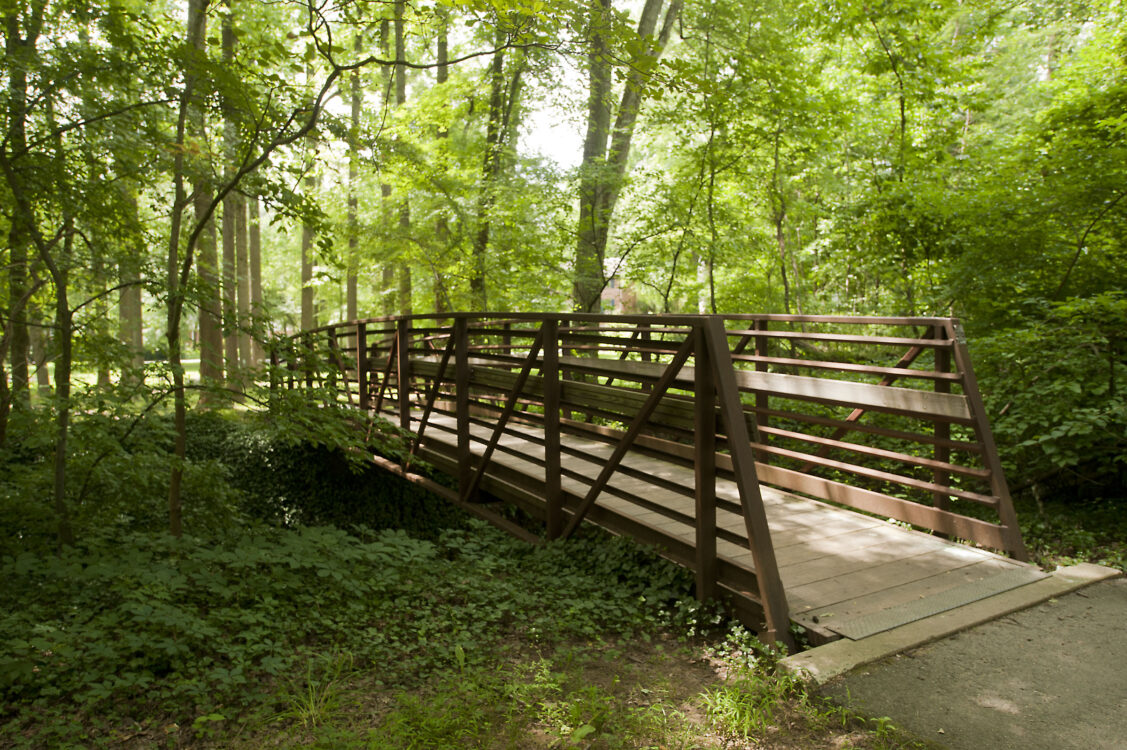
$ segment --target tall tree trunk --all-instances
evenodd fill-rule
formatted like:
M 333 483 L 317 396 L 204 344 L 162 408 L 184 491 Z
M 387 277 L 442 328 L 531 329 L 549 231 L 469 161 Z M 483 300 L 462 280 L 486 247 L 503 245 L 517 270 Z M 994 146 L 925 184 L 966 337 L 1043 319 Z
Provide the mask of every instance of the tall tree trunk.
M 258 331 L 258 318 L 264 315 L 261 270 L 261 240 L 260 217 L 260 204 L 257 196 L 252 196 L 249 200 L 248 212 L 249 216 L 249 263 L 251 306 L 253 326 L 253 330 Z M 263 361 L 263 352 L 259 337 L 255 335 L 252 339 L 252 365 L 257 366 Z
M 449 11 L 440 6 L 436 56 L 436 82 L 440 86 L 448 81 L 448 37 Z M 433 287 L 435 312 L 441 314 L 449 311 L 449 297 L 445 281 L 437 262 L 433 266 Z M 444 212 L 440 212 L 436 219 L 435 234 L 438 258 L 445 259 L 449 249 L 449 233 L 448 218 Z M 449 133 L 445 127 L 440 127 L 436 135 L 440 139 L 446 139 Z
M 142 381 L 141 372 L 144 366 L 143 317 L 143 310 L 140 265 L 139 259 L 130 253 L 121 261 L 119 274 L 123 287 L 120 292 L 118 307 L 119 329 L 119 339 L 128 351 L 127 373 L 123 378 L 123 384 L 130 387 L 139 386 Z
M 92 245 L 91 269 L 92 283 L 95 293 L 101 295 L 93 303 L 93 324 L 88 328 L 96 340 L 100 340 L 99 348 L 103 349 L 112 337 L 110 330 L 110 311 L 108 289 L 108 280 L 104 261 L 100 248 Z M 111 384 L 110 361 L 104 354 L 99 353 L 96 359 L 96 383 L 98 388 L 103 389 L 109 388 Z
M 609 102 L 611 83 L 609 55 L 606 37 L 612 14 L 611 0 L 591 0 L 591 42 L 588 56 L 589 74 L 588 119 L 580 177 L 579 194 L 580 206 L 575 269 L 574 293 L 576 310 L 592 312 L 598 311 L 605 282 L 604 260 L 609 234 L 610 221 L 619 196 L 630 153 L 633 133 L 640 110 L 648 77 L 645 61 L 659 58 L 667 44 L 682 5 L 682 0 L 670 0 L 659 30 L 664 0 L 646 0 L 638 24 L 637 37 L 646 47 L 647 55 L 634 60 L 628 72 L 612 130 L 610 125 L 611 111 Z
M 69 259 L 73 250 L 73 228 L 69 226 L 65 228 L 63 258 L 62 263 L 48 262 L 56 293 L 56 324 L 58 333 L 59 355 L 55 365 L 56 405 L 56 433 L 54 463 L 54 507 L 57 518 L 57 535 L 60 546 L 72 546 L 75 540 L 66 499 L 68 438 L 69 433 L 71 382 L 71 370 L 73 355 L 73 320 L 68 298 L 69 272 Z M 65 223 L 71 224 L 72 220 L 68 218 Z
M 785 225 L 787 214 L 787 204 L 781 183 L 780 147 L 781 143 L 781 128 L 777 128 L 774 137 L 773 160 L 771 192 L 771 219 L 775 229 L 775 237 L 779 260 L 784 299 L 784 313 L 791 314 L 790 300 L 791 296 L 787 265 L 787 247 Z
M 251 337 L 248 330 L 250 323 L 252 302 L 251 301 L 246 197 L 241 193 L 232 191 L 236 196 L 236 222 L 235 231 L 237 286 L 237 323 L 238 359 L 241 369 L 249 368 L 251 362 Z M 245 383 L 240 383 L 240 388 L 244 387 Z
M 127 207 L 128 218 L 131 225 L 124 254 L 119 258 L 118 271 L 119 282 L 122 286 L 118 295 L 118 338 L 128 353 L 128 358 L 123 364 L 122 385 L 128 388 L 135 388 L 143 384 L 144 355 L 142 285 L 141 270 L 146 248 L 143 238 L 133 230 L 140 225 L 138 198 L 136 188 L 126 182 L 122 188 L 124 201 Z
M 504 52 L 501 48 L 507 38 L 503 29 L 497 28 L 495 46 L 499 49 L 494 54 L 490 69 L 490 95 L 486 126 L 486 133 L 482 172 L 482 180 L 478 203 L 478 230 L 473 244 L 470 289 L 473 309 L 484 312 L 488 307 L 485 261 L 490 235 L 490 217 L 495 199 L 495 182 L 500 170 L 503 131 L 502 123 L 505 95 Z
M 218 249 L 214 218 L 210 218 L 198 241 L 198 273 L 200 278 L 202 295 L 199 306 L 199 329 L 200 375 L 202 385 L 222 386 L 224 378 L 224 365 L 223 361 L 224 347 Z M 207 178 L 200 178 L 193 186 L 194 215 L 197 222 L 203 221 L 210 205 L 212 186 Z
M 316 327 L 315 298 L 313 283 L 313 253 L 314 231 L 312 225 L 307 221 L 303 221 L 302 228 L 301 257 L 301 330 L 309 330 Z M 315 138 L 312 134 L 307 138 L 306 173 L 304 180 L 304 188 L 307 196 L 311 196 L 317 190 L 317 180 L 314 172 L 316 159 L 316 143 Z
M 10 316 L 8 353 L 12 380 L 8 399 L 0 404 L 0 410 L 6 411 L 11 404 L 27 406 L 30 402 L 28 358 L 30 346 L 26 300 L 18 304 L 29 287 L 29 267 L 32 251 L 32 229 L 34 220 L 31 197 L 16 203 L 27 206 L 26 212 L 18 208 L 13 209 L 8 232 L 8 283 Z M 26 154 L 27 147 L 28 85 L 27 71 L 32 68 L 46 4 L 45 0 L 36 0 L 26 9 L 23 24 L 16 4 L 4 13 L 6 69 L 8 76 L 7 126 L 5 156 L 13 155 L 17 159 Z M 28 168 L 9 159 L 12 169 L 19 173 Z
M 345 320 L 354 320 L 358 319 L 358 280 L 359 248 L 358 205 L 357 191 L 359 138 L 362 91 L 359 70 L 353 70 L 350 77 L 350 95 L 351 100 L 350 127 L 348 137 L 349 159 L 347 211 L 348 247 L 346 281 L 346 305 Z M 357 31 L 354 41 L 354 52 L 358 58 L 362 50 L 363 42 L 362 32 Z
M 38 316 L 32 315 L 30 329 L 31 359 L 35 367 L 36 390 L 38 394 L 43 395 L 49 394 L 51 386 L 49 367 L 51 344 L 51 338 L 49 334 L 49 324 L 44 320 L 38 319 Z
M 228 386 L 240 388 L 238 332 L 237 273 L 237 257 L 236 241 L 238 214 L 238 193 L 232 189 L 223 199 L 222 240 L 222 295 L 224 343 L 224 357 Z M 225 182 L 233 178 L 237 156 L 238 139 L 233 105 L 225 95 L 223 105 L 224 122 L 223 155 Z M 236 41 L 233 23 L 233 11 L 231 0 L 227 0 L 228 12 L 222 16 L 221 46 L 224 65 L 230 67 L 233 62 Z
M 592 0 L 590 19 L 591 33 L 588 67 L 589 74 L 587 128 L 579 177 L 579 216 L 574 285 L 574 303 L 577 310 L 584 312 L 597 312 L 600 306 L 600 297 L 604 284 L 605 220 L 599 208 L 603 205 L 602 195 L 605 190 L 606 151 L 611 121 L 611 72 L 608 47 L 605 36 L 612 11 L 611 0 Z
M 390 184 L 381 180 L 380 190 L 381 196 L 381 225 L 384 242 L 383 255 L 381 266 L 380 289 L 381 313 L 386 316 L 394 315 L 396 308 L 394 250 L 393 233 L 391 227 L 391 202 L 392 188 Z M 392 89 L 395 79 L 395 69 L 384 66 L 384 92 L 382 105 L 384 112 L 389 111 L 391 106 Z M 389 20 L 383 19 L 380 28 L 380 43 L 381 57 L 388 58 L 391 48 L 391 30 Z
M 187 26 L 184 64 L 184 82 L 179 102 L 173 165 L 173 184 L 174 196 L 170 223 L 167 271 L 168 295 L 168 323 L 166 332 L 169 352 L 169 364 L 173 377 L 175 442 L 173 467 L 171 471 L 169 491 L 169 527 L 171 535 L 178 536 L 182 534 L 181 488 L 183 473 L 183 462 L 186 456 L 186 395 L 184 389 L 184 376 L 181 358 L 181 335 L 180 328 L 185 291 L 180 283 L 181 274 L 180 237 L 184 211 L 187 203 L 184 160 L 189 114 L 200 107 L 196 95 L 197 69 L 205 55 L 206 0 L 189 0 L 187 12 Z M 193 249 L 190 242 L 185 250 L 184 263 L 190 268 Z
M 411 226 L 409 200 L 405 194 L 401 203 L 399 217 L 399 227 L 401 235 L 398 270 L 398 307 L 400 315 L 410 315 L 412 311 L 412 278 L 407 246 Z M 406 78 L 405 25 L 404 16 L 406 0 L 396 0 L 394 7 L 395 45 L 396 64 L 395 69 L 396 93 L 396 105 L 401 108 L 406 102 Z
M 219 387 L 223 385 L 224 377 L 223 301 L 221 283 L 221 272 L 215 225 L 212 218 L 200 238 L 198 249 L 199 255 L 198 272 L 201 284 L 201 298 L 199 306 L 199 344 L 200 362 L 199 369 L 201 384 Z M 209 209 L 213 187 L 206 178 L 201 177 L 193 185 L 194 214 L 197 222 L 203 221 Z M 194 136 L 201 136 L 204 130 L 203 115 L 197 104 L 192 104 L 188 115 Z M 224 246 L 226 246 L 226 220 L 224 219 Z

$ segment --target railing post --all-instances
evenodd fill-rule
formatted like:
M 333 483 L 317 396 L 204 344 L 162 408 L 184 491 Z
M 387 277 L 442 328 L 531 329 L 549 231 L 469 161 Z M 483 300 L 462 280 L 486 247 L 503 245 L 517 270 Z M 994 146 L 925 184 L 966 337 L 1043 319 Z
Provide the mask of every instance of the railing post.
M 651 362 L 651 355 L 649 348 L 652 341 L 652 335 L 650 323 L 641 323 L 639 326 L 639 341 L 641 361 L 646 362 Z M 643 393 L 648 393 L 652 389 L 652 385 L 646 381 L 641 384 L 641 389 Z
M 766 392 L 757 391 L 755 395 L 756 409 L 756 426 L 765 428 L 769 423 L 769 417 L 765 412 L 769 407 L 769 398 Z M 757 357 L 767 357 L 769 350 L 769 340 L 768 336 L 756 335 L 755 340 L 755 353 Z M 764 319 L 755 320 L 755 330 L 765 332 L 768 328 L 768 321 Z M 763 451 L 757 451 L 756 460 L 762 463 L 769 463 L 770 455 Z M 767 362 L 757 361 L 754 368 L 760 372 L 767 372 L 769 368 Z M 757 429 L 755 437 L 759 440 L 764 434 Z
M 360 409 L 366 412 L 369 408 L 370 402 L 370 396 L 368 372 L 368 354 L 366 330 L 366 324 L 359 321 L 356 325 L 356 359 L 358 390 L 358 400 Z
M 695 336 L 695 412 L 694 419 L 695 461 L 696 575 L 696 596 L 702 602 L 715 597 L 717 574 L 716 543 L 716 444 L 715 393 L 713 363 L 708 355 L 707 342 L 700 326 L 694 326 L 690 335 Z
M 564 342 L 562 330 L 569 327 L 569 321 L 565 318 L 558 319 L 557 337 L 564 355 L 568 355 L 568 351 Z M 562 416 L 567 419 L 572 419 L 574 415 L 569 408 L 562 407 Z M 566 381 L 570 379 L 568 370 L 564 369 L 560 374 L 560 380 Z M 564 388 L 562 381 L 561 383 L 561 402 Z
M 338 352 L 336 351 L 337 343 L 335 335 L 335 328 L 328 328 L 326 331 L 326 342 L 328 349 L 326 368 L 326 376 L 322 384 L 335 391 L 337 386 L 337 375 L 336 370 L 338 366 Z M 344 379 L 345 388 L 347 391 L 347 376 L 342 372 L 342 376 Z
M 302 337 L 302 343 L 304 350 L 304 371 L 306 383 L 306 387 L 312 389 L 313 385 L 313 380 L 314 364 L 313 359 L 314 355 L 313 350 L 313 342 L 311 334 L 305 333 Z
M 463 497 L 468 489 L 472 480 L 469 423 L 469 400 L 470 374 L 468 328 L 468 319 L 463 316 L 457 316 L 454 322 L 455 352 L 455 408 L 457 427 L 457 456 L 458 466 L 457 471 L 459 496 Z
M 945 373 L 950 371 L 951 363 L 950 349 L 944 346 L 938 346 L 934 349 L 935 371 Z M 950 422 L 935 420 L 934 425 L 934 436 L 939 440 L 946 441 L 950 439 Z M 948 445 L 937 443 L 934 448 L 934 457 L 936 461 L 949 462 L 950 456 L 950 449 Z M 933 495 L 933 502 L 935 507 L 947 510 L 950 504 L 949 496 L 936 491 Z M 933 469 L 933 483 L 948 486 L 949 476 L 947 472 L 939 469 Z M 937 379 L 934 383 L 934 391 L 942 393 L 951 393 L 950 381 Z M 931 337 L 940 340 L 945 339 L 941 330 L 936 326 L 932 326 L 930 330 Z
M 560 408 L 560 379 L 558 355 L 558 324 L 556 319 L 549 317 L 542 322 L 542 372 L 544 403 L 546 529 L 546 536 L 549 541 L 559 537 L 563 529 L 561 473 Z
M 790 650 L 794 644 L 789 632 L 789 610 L 777 563 L 761 490 L 758 479 L 745 414 L 736 382 L 734 368 L 722 319 L 708 317 L 701 324 L 707 341 L 722 424 L 726 431 L 736 483 L 738 488 L 749 546 L 752 553 L 760 598 L 766 619 L 764 635 L 766 639 L 784 644 Z
M 397 349 L 397 373 L 398 405 L 401 429 L 410 430 L 410 348 L 411 320 L 406 318 L 401 318 L 396 321 Z

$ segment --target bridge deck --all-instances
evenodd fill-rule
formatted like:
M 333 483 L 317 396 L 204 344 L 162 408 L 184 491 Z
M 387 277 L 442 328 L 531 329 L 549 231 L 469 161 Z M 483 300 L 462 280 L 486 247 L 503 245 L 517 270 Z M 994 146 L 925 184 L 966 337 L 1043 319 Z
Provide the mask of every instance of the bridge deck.
M 766 486 L 761 489 L 792 621 L 806 628 L 816 643 L 843 636 L 859 638 L 1037 580 L 1044 575 L 1028 564 Z M 690 564 L 695 537 L 693 500 L 694 474 L 692 469 L 631 451 L 623 461 L 624 472 L 613 476 L 591 519 L 615 532 L 628 533 L 659 548 L 676 561 Z M 509 424 L 487 471 L 484 488 L 494 495 L 516 502 L 535 515 L 543 515 L 543 502 L 536 491 L 544 476 L 543 432 L 535 424 Z M 739 607 L 744 583 L 755 570 L 742 516 L 722 501 L 740 502 L 735 482 L 717 478 L 719 581 Z M 613 449 L 609 444 L 562 434 L 565 507 L 573 507 L 585 493 Z M 424 433 L 425 457 L 440 466 L 453 467 L 456 453 L 456 419 L 432 414 Z M 480 457 L 493 429 L 483 421 L 472 426 L 471 452 Z M 421 413 L 413 414 L 412 429 L 418 430 Z

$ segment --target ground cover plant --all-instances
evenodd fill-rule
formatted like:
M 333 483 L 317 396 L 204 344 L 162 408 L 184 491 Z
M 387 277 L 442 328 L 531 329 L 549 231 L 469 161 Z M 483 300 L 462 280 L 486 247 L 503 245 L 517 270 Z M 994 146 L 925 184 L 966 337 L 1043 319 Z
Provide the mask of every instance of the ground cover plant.
M 190 746 L 273 743 L 363 747 L 568 746 L 632 747 L 672 742 L 677 746 L 723 746 L 723 739 L 775 733 L 781 717 L 804 732 L 858 733 L 874 741 L 863 720 L 809 703 L 800 686 L 773 673 L 773 658 L 747 634 L 711 655 L 732 674 L 725 682 L 710 665 L 705 639 L 688 637 L 718 618 L 687 602 L 689 586 L 684 572 L 627 541 L 596 533 L 570 542 L 535 548 L 474 521 L 427 542 L 393 530 L 356 535 L 325 526 L 282 529 L 260 525 L 184 538 L 138 533 L 96 536 L 57 556 L 25 553 L 0 562 L 1 595 L 14 605 L 0 619 L 3 726 L 0 743 L 13 747 L 139 744 Z
M 93 472 L 87 501 L 75 506 L 76 545 L 57 550 L 34 514 L 21 518 L 13 499 L 35 490 L 45 448 L 35 438 L 9 443 L 2 489 L 7 533 L 0 556 L 0 729 L 0 747 L 118 746 L 217 747 L 893 747 L 914 745 L 884 719 L 859 717 L 811 696 L 802 684 L 776 671 L 776 656 L 714 609 L 692 601 L 689 574 L 629 541 L 591 530 L 570 541 L 534 547 L 463 515 L 439 499 L 377 471 L 362 469 L 338 449 L 293 439 L 294 430 L 260 415 L 210 412 L 190 419 L 188 493 L 197 504 L 193 532 L 176 538 L 163 531 L 159 502 L 141 502 L 160 483 L 145 474 L 166 472 L 170 429 L 158 414 Z M 1048 565 L 1087 559 L 1123 567 L 1127 535 L 1117 501 L 1026 501 L 1018 505 L 1025 535 L 1037 560 Z
M 193 497 L 210 497 L 211 513 L 193 515 L 198 528 L 177 538 L 163 531 L 150 512 L 128 512 L 121 481 L 91 480 L 91 507 L 76 514 L 77 543 L 60 549 L 44 543 L 51 534 L 7 535 L 0 563 L 0 747 L 257 747 L 266 745 L 340 747 L 739 747 L 769 736 L 784 746 L 813 746 L 842 736 L 861 746 L 888 746 L 890 730 L 809 698 L 800 684 L 775 673 L 775 656 L 744 630 L 731 631 L 721 610 L 702 607 L 691 598 L 691 575 L 631 541 L 590 530 L 569 541 L 534 547 L 448 509 L 438 498 L 413 495 L 392 476 L 352 471 L 345 459 L 324 447 L 284 440 L 254 415 L 212 414 L 190 420 L 189 461 L 210 475 Z M 166 471 L 168 427 L 157 418 L 133 450 L 138 493 L 149 487 L 143 473 Z M 9 500 L 30 481 L 32 440 L 1 483 Z M 335 525 L 325 524 L 324 509 L 336 503 Z M 309 475 L 326 480 L 318 497 Z

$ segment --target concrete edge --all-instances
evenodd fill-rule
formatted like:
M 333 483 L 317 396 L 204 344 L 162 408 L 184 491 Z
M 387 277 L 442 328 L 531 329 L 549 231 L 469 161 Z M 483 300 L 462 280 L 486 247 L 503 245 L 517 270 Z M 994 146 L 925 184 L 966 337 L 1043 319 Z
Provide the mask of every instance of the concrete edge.
M 856 641 L 844 638 L 782 659 L 779 664 L 784 671 L 818 686 L 856 668 L 904 651 L 922 646 L 976 626 L 994 620 L 1099 582 L 1123 576 L 1119 570 L 1089 563 L 1080 563 L 1065 567 L 1059 567 L 1043 579 Z

